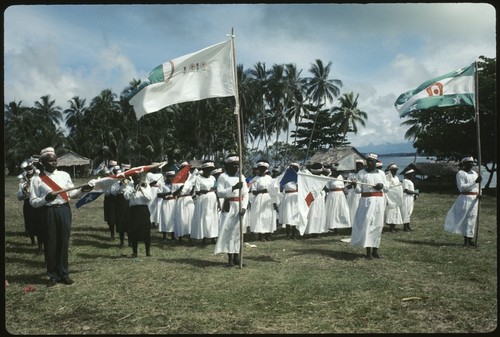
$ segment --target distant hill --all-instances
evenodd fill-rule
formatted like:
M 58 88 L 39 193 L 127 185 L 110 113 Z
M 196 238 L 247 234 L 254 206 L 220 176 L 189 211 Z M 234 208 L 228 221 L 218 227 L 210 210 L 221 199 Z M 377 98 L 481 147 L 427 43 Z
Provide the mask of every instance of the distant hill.
M 367 153 L 371 152 L 375 153 L 379 155 L 403 155 L 401 156 L 410 155 L 415 155 L 415 150 L 412 142 L 407 142 L 405 143 L 387 143 L 375 145 L 371 144 L 364 146 L 355 147 L 360 153 Z

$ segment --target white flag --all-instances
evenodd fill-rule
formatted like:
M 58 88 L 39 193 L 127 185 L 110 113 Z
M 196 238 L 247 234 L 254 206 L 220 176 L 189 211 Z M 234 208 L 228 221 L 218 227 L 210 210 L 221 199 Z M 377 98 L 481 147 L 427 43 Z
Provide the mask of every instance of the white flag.
M 324 176 L 319 175 L 314 175 L 307 173 L 301 172 L 297 172 L 298 196 L 299 220 L 297 228 L 302 236 L 303 235 L 307 224 L 307 218 L 311 203 L 316 199 L 323 189 L 328 181 L 335 179 Z
M 151 71 L 147 80 L 135 91 L 131 95 L 129 102 L 134 108 L 137 119 L 140 119 L 143 115 L 154 112 L 171 105 L 185 102 L 196 101 L 208 98 L 235 96 L 234 81 L 234 70 L 232 50 L 232 40 L 229 39 L 196 52 L 171 60 L 160 65 Z

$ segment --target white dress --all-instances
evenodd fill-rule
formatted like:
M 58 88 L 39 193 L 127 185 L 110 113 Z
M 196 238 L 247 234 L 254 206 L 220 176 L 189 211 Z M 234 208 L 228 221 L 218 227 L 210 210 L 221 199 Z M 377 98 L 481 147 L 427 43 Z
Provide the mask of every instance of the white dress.
M 294 226 L 298 226 L 299 216 L 298 199 L 297 182 L 292 181 L 285 184 L 283 191 L 283 197 L 280 206 L 280 210 L 279 215 L 281 224 L 286 224 Z
M 174 192 L 178 190 L 182 184 L 184 186 L 178 195 L 175 203 L 174 212 L 174 217 L 175 221 L 174 226 L 174 236 L 179 237 L 190 235 L 191 225 L 194 209 L 194 202 L 190 193 L 193 187 L 192 180 L 187 179 L 183 184 L 181 183 L 172 184 L 172 188 Z
M 474 237 L 478 207 L 478 202 L 477 195 L 479 187 L 479 184 L 474 181 L 478 178 L 478 174 L 475 171 L 471 170 L 467 172 L 460 170 L 456 176 L 456 183 L 460 194 L 448 212 L 445 220 L 444 229 L 447 232 L 459 234 L 468 237 Z
M 254 233 L 271 233 L 275 231 L 276 225 L 276 214 L 273 205 L 273 201 L 269 192 L 267 192 L 258 194 L 253 197 L 250 213 L 249 226 L 250 224 L 250 231 Z M 273 178 L 268 175 L 255 177 L 250 189 L 250 193 L 253 195 L 252 191 L 256 191 L 270 188 L 273 182 Z
M 239 253 L 241 241 L 240 236 L 239 201 L 240 191 L 236 190 L 232 191 L 232 186 L 239 182 L 239 175 L 231 176 L 227 175 L 227 173 L 222 173 L 217 180 L 217 195 L 220 197 L 225 199 L 225 203 L 228 205 L 228 209 L 223 209 L 221 213 L 221 225 L 218 238 L 215 247 L 214 254 L 223 253 Z M 248 205 L 248 188 L 245 182 L 245 178 L 241 174 L 241 181 L 243 182 L 243 186 L 241 190 L 241 207 L 246 209 Z M 246 212 L 241 222 L 245 223 Z
M 195 180 L 195 193 L 203 190 L 211 192 L 199 195 L 194 202 L 195 206 L 193 216 L 190 236 L 195 239 L 214 238 L 218 236 L 219 214 L 217 208 L 217 197 L 215 187 L 216 179 L 212 176 L 206 177 L 198 175 Z
M 344 191 L 344 184 L 342 174 L 335 178 L 340 180 L 332 180 L 327 182 L 326 186 L 329 190 L 326 198 L 325 207 L 325 223 L 326 229 L 343 228 L 347 228 L 351 227 L 350 215 L 350 211 Z
M 356 193 L 356 189 L 354 188 L 351 188 L 347 189 L 348 192 L 346 197 L 350 212 L 350 217 L 351 225 L 354 221 L 354 217 L 357 210 L 357 209 L 361 195 L 360 193 Z M 348 176 L 348 180 L 351 180 L 356 179 L 356 173 L 350 173 Z
M 401 212 L 403 223 L 410 223 L 410 221 L 414 206 L 415 195 L 406 193 L 404 193 L 403 197 L 403 201 L 401 209 Z M 402 184 L 403 190 L 407 190 L 415 192 L 414 185 L 412 181 L 408 179 L 403 179 Z
M 387 180 L 389 189 L 385 195 L 386 199 L 385 223 L 390 224 L 402 224 L 403 221 L 400 208 L 401 208 L 403 200 L 403 190 L 401 182 L 397 176 L 393 176 L 391 172 L 389 172 L 385 175 Z
M 381 234 L 384 226 L 385 200 L 384 194 L 388 189 L 387 181 L 383 171 L 377 169 L 373 172 L 368 172 L 364 169 L 357 174 L 357 181 L 360 182 L 374 185 L 381 182 L 384 186 L 382 191 L 378 191 L 370 186 L 358 184 L 356 187 L 357 192 L 362 193 L 352 226 L 351 246 L 371 247 L 378 248 L 380 245 Z
M 159 223 L 160 214 L 159 209 L 160 204 L 162 200 L 156 197 L 158 190 L 158 186 L 152 186 L 151 185 L 151 190 L 153 197 L 148 203 L 148 207 L 150 211 L 150 219 L 152 223 Z M 146 175 L 145 181 L 148 185 L 153 182 L 157 182 L 157 185 L 163 181 L 163 176 L 161 172 L 157 173 L 149 172 Z
M 159 224 L 158 228 L 159 232 L 169 233 L 174 232 L 174 217 L 175 197 L 171 195 L 164 197 L 160 198 L 160 205 L 159 212 L 160 210 Z M 158 189 L 158 193 L 168 193 L 172 192 L 171 188 L 171 184 L 161 183 Z

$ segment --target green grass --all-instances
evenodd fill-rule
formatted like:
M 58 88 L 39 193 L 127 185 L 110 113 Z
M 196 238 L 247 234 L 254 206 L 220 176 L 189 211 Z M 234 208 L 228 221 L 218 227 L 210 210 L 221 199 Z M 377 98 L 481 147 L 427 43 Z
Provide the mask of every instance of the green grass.
M 455 195 L 423 193 L 416 202 L 412 220 L 413 232 L 383 233 L 380 250 L 384 259 L 368 261 L 363 258 L 364 250 L 339 241 L 350 232 L 291 241 L 281 232 L 274 234 L 272 242 L 253 242 L 257 247 L 244 249 L 245 268 L 225 269 L 226 255 L 213 255 L 214 245 L 182 245 L 172 242 L 162 245 L 160 232 L 152 231 L 152 257 L 145 257 L 144 245 L 139 243 L 139 258 L 133 259 L 122 256 L 131 253 L 131 248 L 119 249 L 117 241 L 110 241 L 107 226 L 103 221 L 102 198 L 77 210 L 72 200 L 73 224 L 70 248 L 70 273 L 76 283 L 71 286 L 58 285 L 54 288 L 45 288 L 46 277 L 43 256 L 35 255 L 36 249 L 23 234 L 22 205 L 15 197 L 17 180 L 8 176 L 5 186 L 5 277 L 9 284 L 5 289 L 5 329 L 12 334 L 172 334 L 195 333 L 203 334 L 306 333 L 450 333 L 491 332 L 497 328 L 497 212 L 496 197 L 484 196 L 481 204 L 478 248 L 462 248 L 463 237 L 443 232 L 444 217 L 455 199 Z M 31 285 L 36 291 L 25 292 L 24 288 Z M 76 179 L 75 184 L 85 183 Z

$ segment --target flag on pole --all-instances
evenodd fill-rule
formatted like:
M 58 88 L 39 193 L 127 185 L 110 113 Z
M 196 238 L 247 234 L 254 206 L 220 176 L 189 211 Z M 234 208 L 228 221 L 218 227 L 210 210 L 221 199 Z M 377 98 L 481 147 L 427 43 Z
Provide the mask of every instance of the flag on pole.
M 134 107 L 136 118 L 140 119 L 143 115 L 154 112 L 171 105 L 191 101 L 196 101 L 209 98 L 235 96 L 235 88 L 233 75 L 234 69 L 232 53 L 232 39 L 208 47 L 196 52 L 182 56 L 159 65 L 151 71 L 146 81 L 130 95 L 129 103 Z
M 324 176 L 319 175 L 313 175 L 309 173 L 299 172 L 297 174 L 298 198 L 299 220 L 297 227 L 301 235 L 303 235 L 307 224 L 307 219 L 310 207 L 312 203 L 319 195 L 329 180 L 333 180 L 335 179 Z
M 297 182 L 297 173 L 293 168 L 289 167 L 288 167 L 286 171 L 283 173 L 281 178 L 279 182 L 280 187 L 282 190 L 287 183 L 292 181 Z
M 474 64 L 457 70 L 427 81 L 423 83 L 415 89 L 405 92 L 398 97 L 394 105 L 396 109 L 399 113 L 401 118 L 413 111 L 438 107 L 446 107 L 463 105 L 470 106 L 475 106 L 475 78 L 474 74 L 475 70 Z
M 79 199 L 76 203 L 76 207 L 77 209 L 84 205 L 89 203 L 95 200 L 101 195 L 103 194 L 103 191 L 97 191 L 91 190 L 93 191 L 88 192 Z
M 135 167 L 128 170 L 127 171 L 101 178 L 93 179 L 88 182 L 88 185 L 92 186 L 96 190 L 101 190 L 103 191 L 109 189 L 114 183 L 116 179 L 123 179 L 143 172 L 147 172 L 154 168 L 163 166 L 165 163 L 159 163 L 157 164 L 147 165 Z

